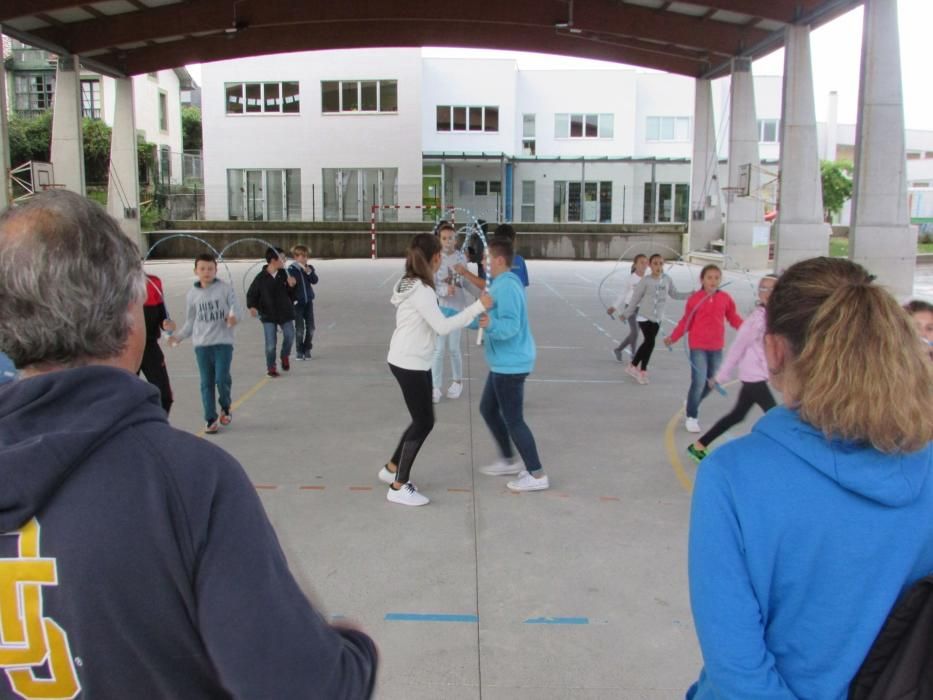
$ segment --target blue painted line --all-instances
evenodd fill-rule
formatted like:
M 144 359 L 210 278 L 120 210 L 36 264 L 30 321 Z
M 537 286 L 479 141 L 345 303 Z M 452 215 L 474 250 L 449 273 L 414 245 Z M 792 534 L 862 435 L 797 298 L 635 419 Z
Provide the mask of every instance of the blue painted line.
M 586 617 L 540 617 L 536 618 L 531 618 L 524 621 L 524 624 L 556 624 L 579 625 L 585 625 L 589 624 L 589 619 Z
M 387 621 L 403 621 L 426 622 L 453 622 L 478 623 L 478 616 L 469 614 L 429 614 L 407 613 L 387 613 L 384 619 Z

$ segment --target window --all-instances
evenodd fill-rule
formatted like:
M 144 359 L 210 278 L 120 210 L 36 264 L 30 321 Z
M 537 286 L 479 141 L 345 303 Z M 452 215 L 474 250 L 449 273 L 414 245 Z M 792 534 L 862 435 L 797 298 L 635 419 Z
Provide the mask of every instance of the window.
M 92 80 L 81 80 L 80 84 L 81 94 L 82 117 L 97 119 L 101 119 L 101 102 L 100 81 L 96 79 Z
M 496 180 L 494 181 L 474 181 L 473 186 L 473 196 L 501 195 L 501 181 Z
M 917 160 L 921 159 L 922 153 L 918 151 L 907 151 L 905 155 L 907 160 Z
M 688 117 L 671 117 L 647 116 L 646 137 L 646 141 L 675 141 L 682 142 L 691 140 L 690 128 L 692 120 Z
M 322 97 L 322 113 L 396 113 L 398 109 L 397 80 L 351 80 L 347 81 L 321 81 Z
M 535 218 L 535 181 L 522 181 L 521 222 L 534 222 Z
M 536 152 L 536 118 L 534 114 L 523 114 L 522 142 L 522 151 L 523 155 L 535 156 Z
M 55 72 L 36 72 L 34 73 L 19 73 L 15 75 L 14 84 L 14 111 L 25 116 L 37 116 L 44 111 L 52 108 L 55 85 Z
M 398 204 L 398 168 L 345 169 L 337 168 L 326 168 L 322 170 L 324 217 L 325 221 L 361 221 L 370 219 L 373 205 L 378 207 Z M 389 210 L 377 209 L 377 219 L 382 220 L 396 220 L 397 210 Z
M 680 183 L 676 184 L 668 183 L 646 182 L 644 186 L 644 212 L 643 219 L 644 223 L 656 223 L 687 222 L 689 213 L 689 185 Z
M 228 202 L 228 215 L 231 220 L 243 220 L 264 221 L 301 220 L 301 169 L 257 169 L 228 169 L 227 174 Z
M 554 223 L 573 222 L 594 222 L 607 223 L 611 222 L 612 202 L 612 181 L 587 181 L 582 183 L 578 181 L 555 181 L 554 186 Z
M 779 143 L 780 139 L 780 119 L 765 119 L 758 120 L 759 140 L 760 143 Z
M 300 102 L 299 83 L 296 81 L 281 82 L 225 83 L 226 114 L 260 114 L 283 113 L 300 113 Z
M 555 138 L 561 138 L 606 139 L 613 138 L 614 128 L 614 114 L 593 114 L 556 113 L 555 118 Z
M 168 119 L 168 102 L 167 93 L 160 91 L 158 95 L 158 111 L 159 127 L 161 131 L 166 132 L 169 130 Z
M 170 183 L 171 177 L 171 154 L 170 147 L 166 145 L 159 146 L 159 154 L 160 158 L 159 163 L 159 169 L 160 181 L 164 184 Z
M 436 107 L 437 119 L 437 131 L 465 131 L 488 132 L 499 132 L 499 108 L 495 106 L 446 106 L 440 105 Z

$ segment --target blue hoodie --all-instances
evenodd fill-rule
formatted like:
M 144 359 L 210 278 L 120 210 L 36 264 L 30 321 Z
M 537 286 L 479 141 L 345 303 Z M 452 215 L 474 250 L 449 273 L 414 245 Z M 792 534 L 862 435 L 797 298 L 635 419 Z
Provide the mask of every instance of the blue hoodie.
M 686 696 L 692 699 L 845 700 L 848 687 L 897 598 L 907 586 L 933 571 L 933 445 L 912 454 L 886 455 L 863 443 L 829 440 L 787 408 L 774 408 L 758 421 L 751 434 L 721 447 L 700 464 L 691 511 L 689 562 L 691 605 L 706 668 Z
M 489 287 L 489 293 L 495 301 L 493 308 L 488 311 L 490 322 L 484 333 L 484 349 L 486 359 L 491 371 L 501 374 L 527 374 L 533 370 L 536 354 L 535 342 L 529 327 L 526 299 L 522 282 L 515 274 L 509 271 L 496 275 Z M 478 327 L 475 321 L 471 327 Z
M 18 583 L 25 619 L 3 621 L 30 653 L 20 655 L 0 678 L 0 698 L 12 697 L 15 683 L 27 683 L 30 671 L 47 678 L 46 653 L 55 672 L 58 697 L 103 698 L 184 698 L 190 700 L 225 698 L 365 698 L 371 695 L 375 672 L 375 647 L 363 633 L 331 627 L 313 608 L 293 578 L 254 488 L 239 463 L 218 447 L 168 425 L 157 390 L 128 372 L 108 367 L 90 366 L 29 377 L 0 388 L 0 534 L 0 562 L 7 564 L 2 584 Z M 11 659 L 10 647 L 4 647 L 4 660 Z M 17 697 L 38 697 L 26 690 Z

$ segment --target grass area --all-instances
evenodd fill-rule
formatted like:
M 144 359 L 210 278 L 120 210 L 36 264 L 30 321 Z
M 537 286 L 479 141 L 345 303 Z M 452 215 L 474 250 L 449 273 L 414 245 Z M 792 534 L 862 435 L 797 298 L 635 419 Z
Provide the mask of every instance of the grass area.
M 849 248 L 849 242 L 847 238 L 841 237 L 834 237 L 830 239 L 830 256 L 835 257 L 847 257 Z M 933 254 L 933 242 L 929 243 L 918 243 L 918 253 Z

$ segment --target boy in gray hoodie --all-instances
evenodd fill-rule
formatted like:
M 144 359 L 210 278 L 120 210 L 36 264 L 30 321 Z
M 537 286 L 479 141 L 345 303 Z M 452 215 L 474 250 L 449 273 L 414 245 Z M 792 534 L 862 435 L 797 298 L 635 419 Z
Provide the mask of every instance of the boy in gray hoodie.
M 195 260 L 195 273 L 198 279 L 187 294 L 186 303 L 187 314 L 184 326 L 168 340 L 173 348 L 190 335 L 194 347 L 200 376 L 201 396 L 206 424 L 205 433 L 210 434 L 218 432 L 220 425 L 229 425 L 232 420 L 231 407 L 232 378 L 230 373 L 233 352 L 234 330 L 239 313 L 235 292 L 230 285 L 216 278 L 217 266 L 216 259 L 211 254 L 200 254 Z M 220 407 L 219 418 L 215 404 L 215 385 Z

